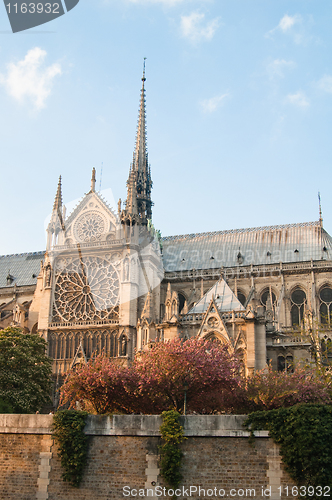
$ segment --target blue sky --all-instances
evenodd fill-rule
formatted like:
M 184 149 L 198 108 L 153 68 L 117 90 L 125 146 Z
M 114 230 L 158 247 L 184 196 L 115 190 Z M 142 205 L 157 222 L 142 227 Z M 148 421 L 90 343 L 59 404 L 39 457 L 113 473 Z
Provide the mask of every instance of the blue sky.
M 44 222 L 52 207 L 59 175 L 63 177 L 63 197 L 66 204 L 89 191 L 92 166 L 96 167 L 98 189 L 102 162 L 102 189 L 111 188 L 115 201 L 126 196 L 126 181 L 134 147 L 143 61 L 146 56 L 146 75 L 148 147 L 153 179 L 154 224 L 165 235 L 311 221 L 318 219 L 317 191 L 321 192 L 325 228 L 332 234 L 332 199 L 330 195 L 332 150 L 331 131 L 332 96 L 332 3 L 305 0 L 81 0 L 72 11 L 52 22 L 25 32 L 12 35 L 4 6 L 0 4 L 0 156 L 1 174 L 0 189 L 1 229 L 0 254 L 42 250 L 45 246 Z

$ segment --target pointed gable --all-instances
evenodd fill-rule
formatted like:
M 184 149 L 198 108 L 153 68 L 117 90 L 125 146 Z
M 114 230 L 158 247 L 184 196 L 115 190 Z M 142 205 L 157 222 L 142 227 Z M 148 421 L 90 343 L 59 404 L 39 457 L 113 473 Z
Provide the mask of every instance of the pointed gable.
M 212 299 L 217 307 L 219 312 L 241 311 L 245 312 L 245 309 L 232 291 L 227 284 L 224 279 L 220 279 L 197 303 L 189 312 L 188 314 L 200 314 L 205 313 L 208 309 Z
M 223 344 L 225 343 L 230 344 L 230 337 L 226 325 L 223 320 L 214 298 L 212 297 L 209 305 L 204 316 L 198 335 L 207 339 L 216 339 Z
M 109 234 L 115 233 L 117 219 L 112 210 L 98 193 L 91 191 L 79 202 L 78 205 L 66 220 L 65 223 L 66 230 L 65 237 L 70 239 L 69 243 L 74 243 L 78 242 L 82 243 L 86 243 L 105 240 Z

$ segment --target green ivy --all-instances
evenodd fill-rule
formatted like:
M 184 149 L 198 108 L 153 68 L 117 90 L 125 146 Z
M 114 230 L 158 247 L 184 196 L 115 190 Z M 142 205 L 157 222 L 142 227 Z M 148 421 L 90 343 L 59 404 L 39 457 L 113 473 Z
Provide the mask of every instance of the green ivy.
M 286 469 L 290 476 L 298 486 L 310 486 L 317 487 L 332 486 L 332 406 L 316 404 L 302 404 L 287 408 L 283 408 L 267 411 L 260 411 L 250 414 L 245 423 L 246 428 L 251 431 L 252 437 L 255 430 L 268 430 L 274 441 L 280 445 L 280 452 Z M 307 498 L 318 499 L 323 495 L 308 495 Z
M 75 487 L 79 487 L 81 481 L 83 476 L 83 471 L 87 461 L 87 454 L 88 438 L 84 433 L 84 429 L 86 420 L 87 412 L 72 410 L 63 410 L 56 413 L 53 420 L 53 437 L 57 442 L 59 446 L 59 450 L 58 454 L 61 459 L 61 465 L 64 470 L 62 477 L 64 481 L 68 481 Z
M 163 477 L 168 485 L 174 488 L 177 488 L 182 479 L 181 469 L 181 465 L 183 454 L 180 447 L 181 444 L 185 438 L 183 428 L 179 422 L 180 414 L 174 410 L 170 410 L 162 413 L 163 424 L 160 427 L 161 436 L 163 443 L 159 448 L 161 456 L 160 465 L 161 476 Z

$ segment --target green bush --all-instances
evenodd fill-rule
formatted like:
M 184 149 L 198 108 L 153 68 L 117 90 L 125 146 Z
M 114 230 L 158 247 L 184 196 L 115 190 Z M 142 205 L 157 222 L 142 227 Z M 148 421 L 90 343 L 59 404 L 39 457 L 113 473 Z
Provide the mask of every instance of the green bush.
M 179 422 L 180 414 L 174 410 L 162 412 L 163 423 L 160 428 L 161 436 L 163 443 L 160 447 L 161 460 L 160 463 L 160 471 L 162 476 L 170 487 L 177 488 L 182 479 L 181 465 L 183 454 L 180 447 L 181 444 L 185 438 L 184 435 L 183 428 Z
M 286 469 L 290 476 L 298 486 L 311 486 L 315 488 L 332 485 L 332 406 L 316 404 L 302 404 L 287 408 L 283 408 L 267 411 L 261 411 L 250 414 L 245 424 L 252 434 L 256 430 L 267 429 L 274 441 L 280 445 L 280 452 Z M 322 497 L 317 488 L 314 495 L 307 495 L 307 498 L 318 499 Z
M 61 465 L 64 470 L 62 476 L 64 481 L 68 481 L 75 487 L 79 487 L 81 481 L 83 476 L 83 471 L 87 461 L 87 455 L 88 439 L 84 432 L 87 413 L 74 410 L 63 410 L 56 413 L 53 420 L 53 436 L 59 446 L 59 450 L 58 454 L 61 459 Z

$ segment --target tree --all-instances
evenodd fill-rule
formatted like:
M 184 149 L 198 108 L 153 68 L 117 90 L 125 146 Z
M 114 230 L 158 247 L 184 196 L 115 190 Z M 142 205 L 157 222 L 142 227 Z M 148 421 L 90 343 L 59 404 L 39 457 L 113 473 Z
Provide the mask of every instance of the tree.
M 204 341 L 200 339 L 192 339 L 185 341 L 179 339 L 168 342 L 155 343 L 151 349 L 138 354 L 130 367 L 124 367 L 101 356 L 69 373 L 61 391 L 61 402 L 64 404 L 69 402 L 72 408 L 77 400 L 85 410 L 92 410 L 96 413 L 160 413 L 171 408 L 183 412 L 185 390 L 187 386 L 186 394 L 188 411 L 202 413 L 231 410 L 236 399 L 237 389 L 240 382 L 238 362 L 227 350 L 214 343 Z
M 0 331 L 0 399 L 2 411 L 11 411 L 15 413 L 33 413 L 40 410 L 46 404 L 51 402 L 50 396 L 51 386 L 51 359 L 45 355 L 46 343 L 44 339 L 35 334 L 25 334 L 18 328 L 9 327 Z
M 83 409 L 96 414 L 117 413 L 133 413 L 135 406 L 135 400 L 134 387 L 138 385 L 134 383 L 135 376 L 134 371 L 130 368 L 118 364 L 101 355 L 94 359 L 90 359 L 88 363 L 77 367 L 68 373 L 67 377 L 61 389 L 61 395 L 60 404 L 64 405 L 69 403 L 70 407 L 75 408 L 77 400 Z
M 150 350 L 145 351 L 135 358 L 134 367 L 139 376 L 139 392 L 144 398 L 146 405 L 146 410 L 152 412 L 160 412 L 172 408 L 182 412 L 184 405 L 184 396 L 186 391 L 187 408 L 189 412 L 210 413 L 231 410 L 235 401 L 240 380 L 240 366 L 238 361 L 227 349 L 216 343 L 196 338 L 192 338 L 186 341 L 175 339 L 169 342 L 162 342 L 154 344 Z
M 270 366 L 269 369 L 258 371 L 251 377 L 243 381 L 243 396 L 238 398 L 240 404 L 237 410 L 242 413 L 250 413 L 254 411 L 270 410 L 281 408 L 286 408 L 301 403 L 315 403 L 332 404 L 331 389 L 331 377 L 322 377 L 320 371 L 315 368 L 306 367 L 296 367 L 293 373 L 285 371 L 283 372 L 274 372 Z

